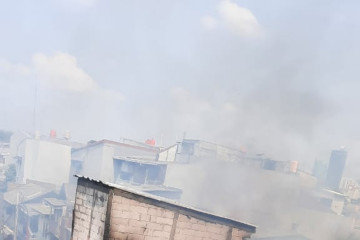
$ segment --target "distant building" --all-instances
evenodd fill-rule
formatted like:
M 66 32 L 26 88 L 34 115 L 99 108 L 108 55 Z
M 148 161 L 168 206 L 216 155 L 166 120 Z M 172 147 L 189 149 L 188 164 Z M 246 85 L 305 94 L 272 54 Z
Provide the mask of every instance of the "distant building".
M 347 156 L 347 152 L 344 150 L 333 150 L 330 157 L 328 169 L 326 179 L 325 185 L 330 189 L 336 191 L 338 191 L 342 177 L 345 166 Z
M 0 165 L 4 164 L 8 164 L 12 163 L 10 161 L 10 147 L 9 143 L 0 143 Z
M 229 147 L 224 146 L 200 140 L 184 139 L 179 146 L 180 148 L 177 150 L 180 155 L 176 157 L 178 162 L 190 162 L 195 161 L 200 159 L 213 160 L 230 161 L 228 162 L 240 161 L 244 159 L 245 152 L 240 150 Z
M 63 200 L 56 198 L 45 198 L 44 200 L 43 198 L 43 203 L 46 207 L 50 208 L 50 213 L 46 223 L 47 227 L 46 236 L 50 239 L 70 239 L 71 233 L 71 231 L 67 228 L 72 225 L 70 225 L 66 226 L 66 222 L 69 222 L 68 219 L 72 219 L 70 215 L 72 208 L 67 206 L 69 204 L 64 200 Z
M 37 213 L 42 214 L 42 213 L 47 214 L 49 211 L 42 207 L 42 199 L 46 197 L 52 197 L 56 196 L 55 191 L 54 193 L 55 187 L 48 184 L 41 184 L 29 183 L 15 186 L 3 195 L 1 210 L 1 221 L 4 227 L 9 230 L 5 234 L 12 237 L 17 231 L 18 236 L 22 236 L 28 230 L 28 234 L 37 234 L 40 229 L 39 234 L 42 234 L 43 228 L 38 229 L 39 219 Z M 32 222 L 33 229 L 27 224 Z M 37 235 L 38 239 L 43 239 Z M 17 239 L 26 239 L 20 237 Z M 16 225 L 18 226 L 16 232 Z M 41 219 L 42 222 L 45 219 Z
M 354 202 L 358 202 L 360 198 L 360 185 L 358 181 L 354 179 L 348 178 L 342 178 L 340 185 L 340 191 L 344 193 L 350 200 Z
M 322 189 L 322 190 L 318 192 L 318 197 L 320 201 L 321 204 L 329 209 L 333 212 L 338 215 L 342 215 L 345 203 L 345 195 L 341 194 L 341 193 L 326 189 Z
M 167 166 L 167 164 L 163 162 L 153 161 L 146 160 L 142 158 L 120 157 L 114 157 L 114 173 L 115 183 L 119 184 L 124 183 L 129 183 L 135 185 L 162 185 L 164 182 Z
M 142 158 L 120 157 L 114 157 L 114 173 L 115 183 L 118 184 L 132 187 L 140 191 L 175 200 L 180 200 L 182 192 L 181 190 L 176 188 L 165 186 L 164 185 L 165 178 L 167 169 L 167 163 Z
M 313 176 L 315 176 L 319 182 L 319 183 L 323 184 L 325 182 L 327 173 L 327 165 L 326 163 L 322 161 L 316 160 L 314 163 L 312 171 Z
M 29 135 L 21 134 L 19 135 L 15 134 L 12 139 L 10 148 L 11 150 L 11 155 L 16 166 L 17 180 L 18 183 L 24 183 L 28 180 L 35 180 L 55 184 L 59 186 L 69 181 L 70 168 L 71 164 L 71 149 L 74 148 L 81 147 L 83 144 L 72 142 L 67 139 L 60 139 L 53 135 L 49 136 L 38 136 L 32 137 Z
M 0 210 L 1 214 L 0 239 L 29 239 L 60 240 L 69 240 L 71 235 L 71 231 L 72 215 L 75 196 L 75 189 L 69 189 L 69 185 L 63 185 L 59 194 L 55 185 L 33 181 L 26 184 L 19 184 L 12 186 L 8 192 L 5 192 L 0 200 Z
M 23 204 L 19 206 L 18 214 L 17 239 L 48 239 L 47 236 L 49 230 L 47 222 L 48 223 L 51 213 L 51 207 L 41 203 L 34 203 L 32 204 Z
M 106 239 L 131 239 L 135 240 L 146 239 L 162 239 L 166 240 L 183 239 L 238 240 L 242 240 L 250 237 L 256 231 L 256 227 L 251 225 L 234 220 L 218 216 L 191 208 L 187 207 L 149 195 L 140 193 L 117 185 L 102 182 L 84 177 L 79 177 L 74 212 L 72 239 L 91 239 L 95 240 Z
M 159 147 L 152 146 L 127 140 L 126 143 L 116 142 L 108 140 L 103 140 L 99 141 L 91 142 L 84 147 L 72 150 L 71 159 L 70 182 L 76 183 L 76 179 L 72 176 L 75 174 L 87 175 L 87 176 L 109 182 L 114 182 L 114 162 L 113 158 L 116 156 L 133 157 L 145 157 L 153 161 L 157 160 L 158 155 L 160 151 Z

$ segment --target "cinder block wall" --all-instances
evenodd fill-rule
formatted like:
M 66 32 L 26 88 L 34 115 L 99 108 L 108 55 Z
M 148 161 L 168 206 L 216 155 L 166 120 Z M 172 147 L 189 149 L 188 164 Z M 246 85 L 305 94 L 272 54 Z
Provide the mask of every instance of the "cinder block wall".
M 170 238 L 172 227 L 174 220 L 174 212 L 158 207 L 120 196 L 115 195 L 112 199 L 112 203 L 110 221 L 110 239 L 150 239 L 163 239 L 169 240 Z
M 73 225 L 72 240 L 94 240 L 103 239 L 105 228 L 106 212 L 107 214 L 108 196 L 109 190 L 105 188 L 98 186 L 87 184 L 78 184 L 77 189 L 74 209 L 73 220 Z
M 224 225 L 208 222 L 170 210 L 147 203 L 141 201 L 141 199 L 137 200 L 124 197 L 120 195 L 114 195 L 112 199 L 112 204 L 110 218 L 110 239 L 113 240 L 161 240 L 241 240 L 249 234 L 244 231 Z
M 73 225 L 72 240 L 99 240 L 103 239 L 120 240 L 243 240 L 244 237 L 249 237 L 250 233 L 234 227 L 230 227 L 224 224 L 216 223 L 202 219 L 187 212 L 187 209 L 180 210 L 175 207 L 165 207 L 169 205 L 162 202 L 108 187 L 97 183 L 87 182 L 83 180 L 78 182 L 73 220 Z

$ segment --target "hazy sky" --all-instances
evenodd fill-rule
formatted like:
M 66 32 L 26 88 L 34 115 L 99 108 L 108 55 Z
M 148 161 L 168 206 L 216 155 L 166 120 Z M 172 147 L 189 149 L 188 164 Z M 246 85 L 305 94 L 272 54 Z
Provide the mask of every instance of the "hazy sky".
M 106 138 L 117 140 L 122 137 L 144 140 L 153 137 L 165 145 L 180 139 L 185 131 L 188 138 L 199 138 L 220 143 L 246 147 L 250 151 L 262 152 L 273 158 L 284 160 L 298 160 L 309 167 L 314 159 L 327 160 L 331 149 L 344 145 L 349 149 L 349 165 L 354 166 L 360 159 L 360 111 L 358 105 L 360 101 L 359 61 L 360 53 L 360 31 L 359 1 L 304 0 L 292 1 L 267 0 L 229 1 L 202 0 L 196 1 L 46 0 L 2 1 L 0 9 L 0 90 L 1 128 L 11 130 L 23 129 L 34 131 L 34 105 L 36 112 L 36 129 L 46 134 L 52 128 L 57 130 L 60 136 L 65 130 L 70 130 L 74 139 L 83 141 Z M 355 168 L 347 168 L 350 175 L 360 174 Z

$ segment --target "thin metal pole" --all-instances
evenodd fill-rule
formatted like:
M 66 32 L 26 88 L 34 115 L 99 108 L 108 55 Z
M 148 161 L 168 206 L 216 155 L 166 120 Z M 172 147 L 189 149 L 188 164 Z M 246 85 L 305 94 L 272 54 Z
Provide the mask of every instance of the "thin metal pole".
M 16 206 L 15 219 L 15 223 L 14 236 L 14 240 L 17 240 L 17 235 L 18 219 L 18 213 L 19 197 L 19 192 L 17 192 L 16 197 Z

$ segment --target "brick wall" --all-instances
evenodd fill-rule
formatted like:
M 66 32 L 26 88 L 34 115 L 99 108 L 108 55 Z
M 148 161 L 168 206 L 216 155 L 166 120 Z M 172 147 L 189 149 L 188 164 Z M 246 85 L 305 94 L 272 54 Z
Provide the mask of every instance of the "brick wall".
M 174 219 L 174 212 L 156 206 L 119 196 L 114 195 L 112 201 L 112 208 L 110 218 L 110 239 L 147 240 L 169 240 Z
M 177 213 L 177 212 L 155 206 L 151 204 L 117 195 L 114 195 L 112 199 L 112 205 L 110 217 L 110 240 L 167 240 L 171 239 L 178 240 L 242 240 L 244 236 L 249 236 L 246 232 L 235 228 L 231 228 L 225 225 L 207 222 L 196 218 Z
M 116 189 L 100 184 L 79 179 L 78 184 L 74 209 L 72 240 L 99 240 L 103 239 L 118 240 L 243 240 L 244 237 L 248 237 L 252 234 L 243 230 L 228 226 L 223 221 L 227 222 L 232 226 L 236 226 L 232 220 L 228 220 L 158 200 L 131 193 L 126 191 Z
M 95 188 L 91 186 L 82 185 L 78 185 L 77 189 L 74 210 L 73 223 L 73 227 L 72 240 L 94 240 L 103 239 L 105 228 L 105 222 L 107 209 L 108 197 L 108 193 L 105 188 L 104 190 Z
M 176 227 L 175 233 L 174 240 L 203 240 L 207 239 L 212 240 L 227 240 L 227 235 L 229 231 L 229 227 L 223 225 L 206 222 L 201 220 L 183 215 L 179 215 Z

